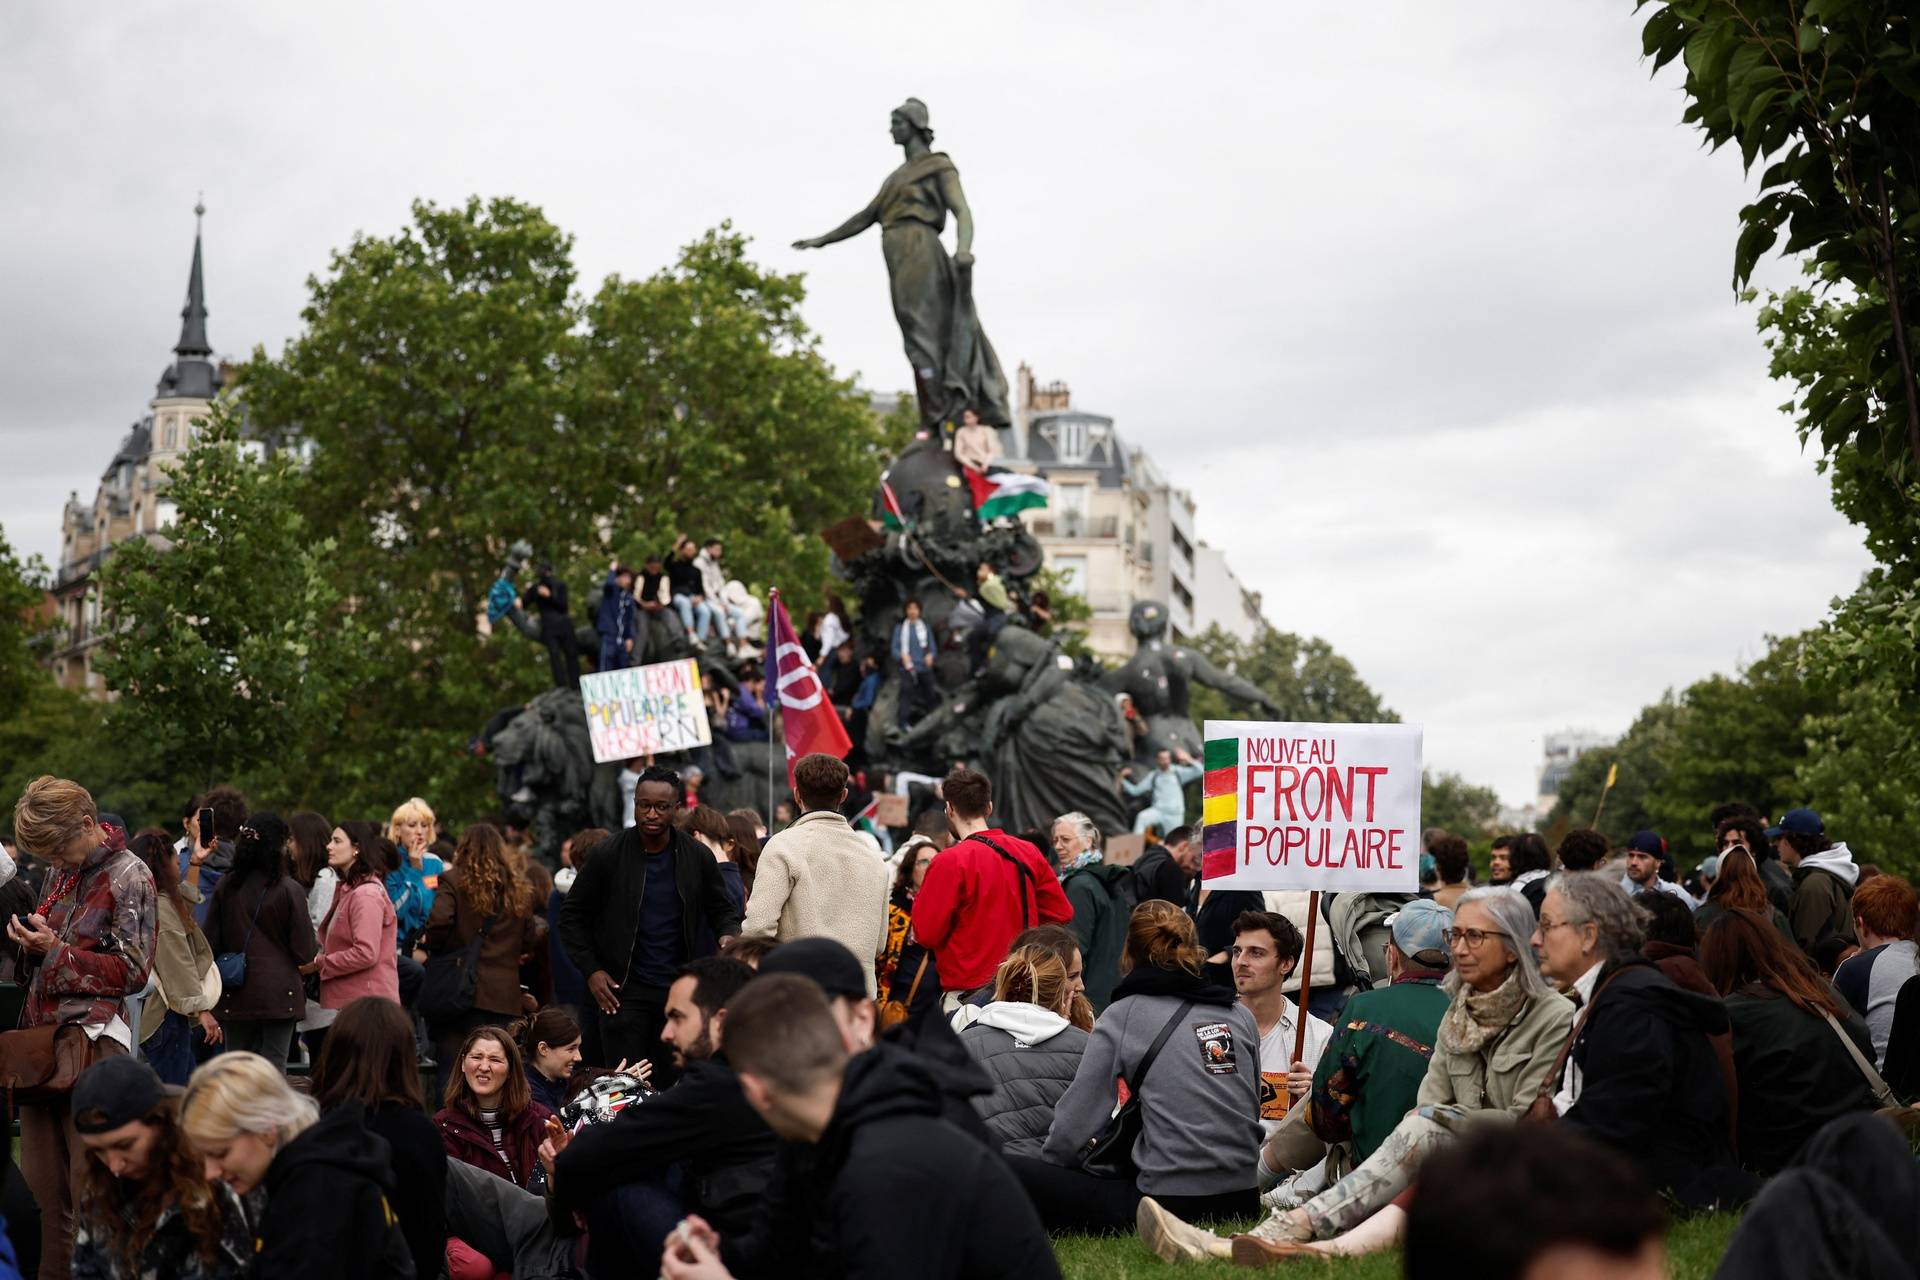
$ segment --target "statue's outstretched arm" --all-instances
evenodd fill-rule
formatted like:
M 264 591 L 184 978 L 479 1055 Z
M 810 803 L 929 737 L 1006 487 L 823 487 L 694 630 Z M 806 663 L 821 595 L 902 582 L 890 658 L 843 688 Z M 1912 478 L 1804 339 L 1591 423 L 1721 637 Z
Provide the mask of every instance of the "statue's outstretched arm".
M 859 234 L 879 220 L 880 200 L 877 195 L 868 206 L 848 219 L 830 232 L 818 237 L 792 242 L 795 249 L 819 248 L 848 239 Z
M 1193 681 L 1222 693 L 1234 701 L 1250 705 L 1270 714 L 1277 714 L 1278 708 L 1270 696 L 1247 680 L 1214 666 L 1210 660 L 1197 652 L 1189 650 L 1187 656 L 1190 665 L 1190 676 Z
M 971 248 L 974 231 L 973 215 L 967 202 L 957 171 L 949 168 L 940 175 L 940 187 L 943 198 L 955 216 L 956 226 L 956 260 L 964 265 L 972 261 Z

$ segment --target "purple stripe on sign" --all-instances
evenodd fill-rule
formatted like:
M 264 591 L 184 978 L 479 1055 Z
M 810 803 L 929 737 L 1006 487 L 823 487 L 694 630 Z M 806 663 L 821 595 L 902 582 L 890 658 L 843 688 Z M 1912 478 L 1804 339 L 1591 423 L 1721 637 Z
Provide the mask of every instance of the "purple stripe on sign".
M 1204 829 L 1203 852 L 1212 852 L 1235 849 L 1237 842 L 1237 822 L 1208 824 Z

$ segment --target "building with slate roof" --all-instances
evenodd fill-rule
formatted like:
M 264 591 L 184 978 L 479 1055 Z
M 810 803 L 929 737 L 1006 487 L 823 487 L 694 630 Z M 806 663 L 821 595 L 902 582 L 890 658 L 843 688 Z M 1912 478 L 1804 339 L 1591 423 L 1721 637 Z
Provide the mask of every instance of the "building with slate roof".
M 163 369 L 146 413 L 130 426 L 108 464 L 90 502 L 72 493 L 64 510 L 60 566 L 51 592 L 64 636 L 51 658 L 52 673 L 63 686 L 104 696 L 104 690 L 91 658 L 102 633 L 97 571 L 114 546 L 132 537 L 160 537 L 173 515 L 165 495 L 168 465 L 190 443 L 197 421 L 206 418 L 228 377 L 224 364 L 216 363 L 208 337 L 200 222 L 205 207 L 197 205 L 195 237 L 186 298 L 173 360 Z

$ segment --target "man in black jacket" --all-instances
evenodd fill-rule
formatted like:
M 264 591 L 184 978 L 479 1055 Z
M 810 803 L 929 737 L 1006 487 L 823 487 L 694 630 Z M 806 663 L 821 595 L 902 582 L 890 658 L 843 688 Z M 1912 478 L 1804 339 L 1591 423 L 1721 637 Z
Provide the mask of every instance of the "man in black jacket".
M 543 561 L 538 566 L 538 575 L 529 599 L 539 617 L 541 637 L 549 657 L 552 678 L 556 687 L 578 689 L 580 682 L 580 659 L 576 629 L 571 614 L 566 585 L 555 577 L 551 563 Z
M 1133 866 L 1139 902 L 1157 898 L 1164 899 L 1185 910 L 1191 910 L 1194 884 L 1199 865 L 1199 848 L 1194 844 L 1192 828 L 1180 825 L 1167 833 L 1163 844 L 1150 843 Z
M 1562 872 L 1549 880 L 1532 941 L 1546 978 L 1570 988 L 1580 1011 L 1560 1071 L 1542 1086 L 1562 1119 L 1635 1161 L 1650 1183 L 1691 1209 L 1743 1201 L 1751 1188 L 1734 1159 L 1730 1100 L 1711 1037 L 1728 1031 L 1727 1013 L 1718 1000 L 1678 987 L 1639 952 L 1645 941 L 1641 914 L 1616 880 L 1597 872 Z
M 554 1147 L 547 1195 L 549 1212 L 557 1224 L 571 1231 L 577 1214 L 585 1218 L 589 1231 L 588 1274 L 595 1278 L 657 1273 L 663 1239 L 686 1212 L 700 1213 L 724 1234 L 747 1230 L 773 1168 L 776 1140 L 766 1124 L 748 1104 L 733 1070 L 719 1047 L 726 1005 L 755 974 L 738 960 L 716 956 L 696 960 L 684 968 L 669 990 L 666 1039 L 683 1074 L 676 1085 L 606 1124 L 587 1126 L 575 1138 L 543 1142 L 543 1160 Z
M 651 1060 L 655 1087 L 671 1085 L 676 1073 L 660 1037 L 664 1027 L 667 989 L 686 962 L 700 957 L 696 925 L 703 920 L 721 945 L 738 932 L 741 921 L 713 855 L 672 823 L 684 793 L 679 774 L 657 765 L 642 771 L 635 788 L 635 825 L 615 836 L 590 859 L 564 900 L 559 923 L 561 942 L 569 958 L 587 976 L 588 994 L 601 1016 L 602 1043 L 609 1060 Z
M 936 1280 L 1050 1278 L 1060 1276 L 1046 1232 L 1016 1179 L 994 1153 L 941 1118 L 941 1089 L 920 1058 L 887 1042 L 851 1057 L 818 985 L 794 973 L 756 978 L 730 1005 L 725 1040 L 749 1101 L 780 1137 L 814 1149 L 813 1175 L 804 1188 L 814 1238 L 806 1258 L 784 1256 L 768 1274 L 861 1277 L 913 1276 Z M 720 1277 L 732 1274 L 719 1263 L 720 1239 L 708 1224 L 692 1218 L 669 1244 L 662 1271 L 669 1277 Z

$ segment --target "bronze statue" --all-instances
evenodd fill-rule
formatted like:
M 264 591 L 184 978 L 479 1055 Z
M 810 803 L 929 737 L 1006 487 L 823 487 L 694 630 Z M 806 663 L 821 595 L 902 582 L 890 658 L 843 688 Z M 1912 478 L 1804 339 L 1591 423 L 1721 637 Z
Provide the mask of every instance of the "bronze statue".
M 1159 750 L 1186 751 L 1198 760 L 1204 754 L 1204 742 L 1190 715 L 1190 686 L 1196 683 L 1216 690 L 1235 702 L 1249 706 L 1264 719 L 1278 719 L 1278 708 L 1266 693 L 1237 675 L 1222 671 L 1203 655 L 1192 649 L 1163 639 L 1168 623 L 1167 607 L 1154 601 L 1136 602 L 1129 617 L 1129 628 L 1140 644 L 1129 662 L 1107 676 L 1106 687 L 1114 694 L 1126 694 L 1148 730 L 1136 744 L 1135 763 L 1150 763 Z
M 964 411 L 971 408 L 981 423 L 998 428 L 1010 425 L 1007 382 L 974 308 L 971 288 L 973 220 L 955 165 L 945 153 L 930 150 L 933 137 L 926 105 L 911 97 L 891 114 L 891 134 L 906 156 L 869 205 L 828 234 L 794 242 L 795 249 L 815 249 L 851 238 L 878 222 L 891 283 L 892 302 L 914 378 L 924 427 L 959 426 Z M 950 210 L 956 222 L 956 251 L 950 258 L 939 238 Z

